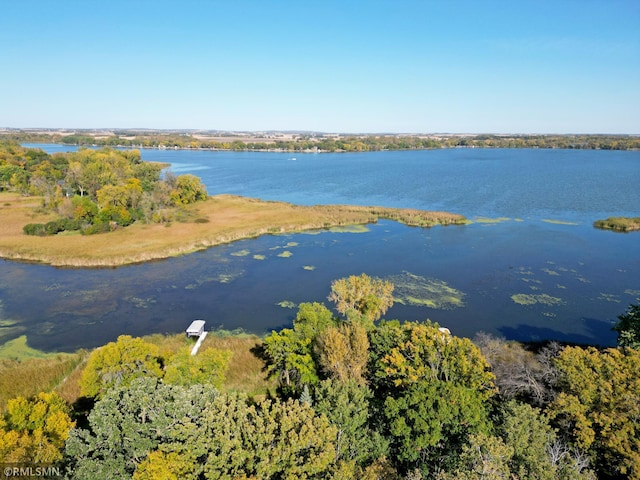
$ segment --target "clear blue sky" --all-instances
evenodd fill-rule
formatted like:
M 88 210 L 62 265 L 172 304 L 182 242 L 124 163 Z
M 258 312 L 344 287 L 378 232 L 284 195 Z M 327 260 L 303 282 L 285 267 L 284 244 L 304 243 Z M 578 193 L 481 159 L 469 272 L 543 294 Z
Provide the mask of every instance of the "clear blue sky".
M 240 130 L 312 130 L 330 132 L 576 133 L 640 133 L 640 0 L 379 1 L 243 0 L 224 1 L 48 0 L 0 0 L 0 127 L 131 128 L 135 127 Z

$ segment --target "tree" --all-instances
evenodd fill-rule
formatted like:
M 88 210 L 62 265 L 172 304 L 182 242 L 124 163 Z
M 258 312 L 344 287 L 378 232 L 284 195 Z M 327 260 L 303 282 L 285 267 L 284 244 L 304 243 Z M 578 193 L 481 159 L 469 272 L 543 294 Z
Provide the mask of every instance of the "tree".
M 517 342 L 510 342 L 480 332 L 474 339 L 474 343 L 480 348 L 483 355 L 489 363 L 492 371 L 496 377 L 495 382 L 501 396 L 507 400 L 517 398 L 541 406 L 552 400 L 554 394 L 553 385 L 556 376 L 556 372 L 553 362 L 548 360 L 559 352 L 560 346 L 553 342 L 536 354 L 525 349 L 523 345 Z
M 197 355 L 191 355 L 191 347 L 187 346 L 168 359 L 164 375 L 164 382 L 170 384 L 187 386 L 197 384 L 210 384 L 218 388 L 222 386 L 232 353 L 231 351 L 212 348 L 208 348 L 200 350 Z
M 369 276 L 363 273 L 359 276 L 352 276 L 334 281 L 331 286 L 331 292 L 328 299 L 335 303 L 337 311 L 343 315 L 347 315 L 352 311 L 358 312 L 364 316 L 370 326 L 384 314 L 393 304 L 393 291 L 394 287 L 392 283 L 381 279 Z
M 394 456 L 405 469 L 417 467 L 432 476 L 439 470 L 455 465 L 456 459 L 463 446 L 467 444 L 470 434 L 489 433 L 490 427 L 486 402 L 478 392 L 471 388 L 440 380 L 430 380 L 415 383 L 394 396 L 388 396 L 384 402 L 383 413 L 392 442 Z
M 177 176 L 176 183 L 174 190 L 171 193 L 171 199 L 176 206 L 190 204 L 202 200 L 206 200 L 208 195 L 206 189 L 206 188 L 199 178 L 190 174 Z
M 477 347 L 467 339 L 459 338 L 439 329 L 438 324 L 411 322 L 383 321 L 370 335 L 370 361 L 368 374 L 384 421 L 381 427 L 392 440 L 392 450 L 400 465 L 405 471 L 417 467 L 432 476 L 444 468 L 453 468 L 455 459 L 470 435 L 489 431 L 488 410 L 488 399 L 495 394 L 492 374 L 486 361 Z
M 184 446 L 187 452 L 191 449 L 197 450 L 198 445 L 185 443 L 189 438 L 189 434 L 201 436 L 200 422 L 207 409 L 219 395 L 213 387 L 200 385 L 185 387 L 161 384 L 156 378 L 143 377 L 133 380 L 129 385 L 119 384 L 105 392 L 88 416 L 89 429 L 73 428 L 66 443 L 65 454 L 70 478 L 78 479 L 93 478 L 131 478 L 140 464 L 145 464 L 141 469 L 140 476 L 149 471 L 149 455 L 163 445 L 169 445 L 176 442 Z M 201 464 L 195 461 L 189 463 L 191 470 L 183 478 L 190 478 L 203 472 Z
M 335 443 L 336 457 L 337 461 L 354 462 L 359 466 L 365 466 L 386 454 L 388 449 L 388 444 L 379 433 L 372 430 L 369 426 L 371 412 L 369 408 L 369 403 L 373 396 L 371 391 L 366 387 L 351 381 L 345 382 L 338 382 L 334 380 L 324 380 L 315 388 L 315 396 L 314 409 L 320 415 L 324 414 L 332 425 L 338 429 Z
M 513 448 L 505 444 L 501 438 L 483 433 L 470 435 L 469 443 L 463 446 L 460 458 L 460 464 L 453 471 L 439 474 L 437 480 L 482 480 L 486 479 L 491 480 L 509 480 L 513 478 L 509 466 L 509 461 L 513 455 Z
M 64 400 L 55 393 L 47 393 L 43 392 L 30 399 L 19 397 L 8 401 L 6 412 L 0 418 L 0 462 L 11 463 L 36 463 L 49 464 L 60 461 L 62 457 L 62 450 L 70 430 L 75 425 L 69 415 L 70 411 Z
M 290 394 L 298 393 L 304 384 L 315 384 L 318 380 L 318 370 L 314 356 L 314 346 L 318 336 L 336 323 L 328 309 L 320 303 L 301 303 L 292 329 L 284 329 L 279 332 L 274 331 L 266 337 L 263 343 L 269 365 L 267 370 L 270 377 L 279 379 L 285 393 Z
M 343 324 L 338 326 L 328 328 L 317 337 L 315 350 L 318 357 L 318 366 L 324 373 L 342 383 L 352 381 L 360 385 L 365 383 L 364 376 L 368 359 L 368 353 L 369 343 L 366 330 L 361 324 Z
M 496 393 L 493 374 L 490 370 L 488 363 L 480 351 L 469 339 L 457 337 L 442 331 L 436 323 L 405 322 L 403 325 L 396 321 L 382 322 L 370 335 L 371 343 L 370 369 L 369 374 L 374 385 L 378 388 L 394 390 L 400 387 L 407 387 L 426 381 L 443 381 L 470 388 L 477 392 L 482 399 L 487 399 Z
M 618 317 L 619 320 L 613 328 L 618 334 L 618 344 L 623 347 L 627 347 L 631 348 L 640 349 L 640 303 L 638 304 L 631 304 L 628 308 L 626 312 Z
M 274 331 L 264 339 L 263 345 L 268 361 L 267 373 L 269 377 L 278 379 L 285 393 L 291 394 L 299 391 L 305 383 L 315 384 L 318 380 L 315 362 L 311 354 L 311 339 L 301 337 L 293 329 L 284 329 L 279 332 Z
M 206 427 L 214 441 L 209 443 L 211 449 L 206 458 L 205 477 L 212 479 L 226 479 L 251 477 L 260 478 L 303 479 L 328 477 L 334 467 L 336 428 L 330 424 L 325 415 L 317 416 L 311 407 L 294 400 L 283 402 L 266 400 L 254 406 L 248 406 L 244 403 L 239 403 L 233 397 L 228 399 L 234 406 L 233 411 L 226 415 L 227 409 L 223 399 L 207 414 Z
M 116 384 L 129 385 L 134 378 L 147 377 L 161 378 L 163 373 L 160 365 L 158 347 L 139 338 L 133 338 L 127 335 L 121 335 L 116 342 L 111 342 L 95 351 L 90 355 L 80 381 L 81 393 L 86 396 L 98 396 Z
M 608 349 L 601 351 L 595 348 L 566 347 L 556 360 L 559 376 L 560 392 L 548 408 L 548 413 L 560 430 L 567 433 L 576 447 L 587 452 L 595 459 L 594 466 L 600 476 L 625 476 L 631 479 L 640 479 L 640 376 L 637 369 L 640 364 L 640 349 Z

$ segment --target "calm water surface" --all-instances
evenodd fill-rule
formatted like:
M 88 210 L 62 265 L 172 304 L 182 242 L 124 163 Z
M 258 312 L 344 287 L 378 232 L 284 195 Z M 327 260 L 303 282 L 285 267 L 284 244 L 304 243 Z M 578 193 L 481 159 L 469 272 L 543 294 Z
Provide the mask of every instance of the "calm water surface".
M 208 321 L 208 327 L 241 328 L 259 333 L 290 324 L 300 301 L 325 301 L 332 279 L 363 272 L 395 281 L 400 300 L 385 317 L 437 321 L 458 335 L 470 336 L 481 330 L 520 340 L 556 339 L 608 345 L 616 341 L 609 327 L 640 295 L 640 233 L 620 234 L 597 230 L 590 225 L 596 219 L 614 215 L 637 216 L 640 209 L 640 152 L 458 149 L 410 152 L 382 152 L 359 154 L 310 154 L 143 150 L 143 159 L 168 162 L 175 173 L 192 173 L 202 178 L 210 194 L 229 193 L 301 204 L 343 203 L 443 210 L 463 214 L 477 222 L 460 227 L 412 228 L 386 221 L 370 226 L 366 232 L 350 233 L 326 231 L 246 240 L 178 258 L 115 269 L 67 269 L 0 261 L 0 343 L 26 333 L 31 346 L 47 350 L 69 350 L 103 344 L 124 333 L 180 332 L 196 317 Z M 60 147 L 44 146 L 50 152 Z

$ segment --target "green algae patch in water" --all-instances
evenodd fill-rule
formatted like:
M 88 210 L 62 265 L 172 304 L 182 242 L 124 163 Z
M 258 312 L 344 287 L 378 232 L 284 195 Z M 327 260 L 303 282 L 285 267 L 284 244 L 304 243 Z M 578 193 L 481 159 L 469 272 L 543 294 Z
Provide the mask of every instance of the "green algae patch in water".
M 245 249 L 234 252 L 233 252 L 229 255 L 239 257 L 246 256 L 250 254 L 250 251 Z
M 266 258 L 266 256 L 261 254 L 257 254 L 253 255 L 253 258 L 257 260 L 265 260 Z
M 48 353 L 38 350 L 32 348 L 27 345 L 27 335 L 23 335 L 0 345 L 0 359 L 16 359 L 20 360 L 30 358 L 46 358 L 55 357 L 62 354 L 58 353 Z
M 297 304 L 291 301 L 286 300 L 282 301 L 275 304 L 283 308 L 293 309 L 297 307 Z
M 289 242 L 284 246 L 287 247 L 294 247 L 299 245 L 299 242 Z
M 515 294 L 510 297 L 514 302 L 520 305 L 528 305 L 541 304 L 549 306 L 556 306 L 566 304 L 561 298 L 551 296 L 547 294 Z
M 388 277 L 386 279 L 394 284 L 394 300 L 398 303 L 414 306 L 425 307 L 442 310 L 449 310 L 457 308 L 464 307 L 464 293 L 452 287 L 445 282 L 441 280 L 433 278 L 427 278 L 407 272 L 401 274 Z
M 303 269 L 308 271 L 312 271 L 316 269 L 316 267 L 311 265 L 307 265 L 303 266 Z
M 276 256 L 284 258 L 288 258 L 294 255 L 293 254 L 293 253 L 289 251 L 286 250 Z

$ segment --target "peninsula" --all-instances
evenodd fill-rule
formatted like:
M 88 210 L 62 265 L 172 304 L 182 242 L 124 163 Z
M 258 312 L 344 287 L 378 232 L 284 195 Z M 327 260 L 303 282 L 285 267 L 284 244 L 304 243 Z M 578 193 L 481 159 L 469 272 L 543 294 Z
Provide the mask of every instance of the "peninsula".
M 230 195 L 217 195 L 183 207 L 183 214 L 180 219 L 167 223 L 133 223 L 127 227 L 96 235 L 82 235 L 78 232 L 62 232 L 56 235 L 42 236 L 25 235 L 22 227 L 31 222 L 46 222 L 56 217 L 51 213 L 41 212 L 37 208 L 42 202 L 42 198 L 3 191 L 0 195 L 0 216 L 3 220 L 0 236 L 0 258 L 13 260 L 37 262 L 58 266 L 83 267 L 110 267 L 161 259 L 186 254 L 221 244 L 265 234 L 280 234 L 351 225 L 373 223 L 381 219 L 390 219 L 412 226 L 428 227 L 438 225 L 466 224 L 465 216 L 455 214 L 408 209 L 335 205 L 300 206 L 282 202 L 265 201 Z

